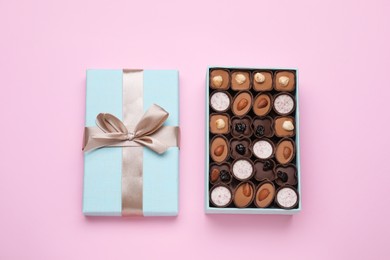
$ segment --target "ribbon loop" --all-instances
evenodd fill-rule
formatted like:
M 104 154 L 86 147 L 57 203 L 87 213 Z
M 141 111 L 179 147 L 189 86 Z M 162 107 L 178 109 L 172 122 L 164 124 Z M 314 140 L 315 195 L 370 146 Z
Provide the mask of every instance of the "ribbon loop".
M 108 133 L 121 133 L 126 134 L 129 132 L 128 131 L 124 124 L 116 117 L 115 116 L 108 113 L 101 113 L 97 115 L 96 122 L 97 125 L 103 132 Z
M 169 116 L 169 113 L 159 106 L 158 106 L 154 104 L 150 107 L 142 117 L 136 126 L 134 130 L 135 135 L 136 137 L 140 137 L 150 135 L 159 130 L 163 124 Z
M 169 116 L 169 113 L 159 106 L 154 103 L 145 113 L 135 127 L 134 131 L 129 131 L 122 121 L 113 115 L 108 113 L 101 113 L 97 115 L 96 124 L 102 132 L 98 133 L 93 133 L 89 127 L 85 128 L 83 152 L 89 151 L 103 147 L 114 145 L 119 143 L 132 141 L 142 146 L 144 146 L 152 150 L 157 153 L 162 154 L 170 147 L 162 141 L 152 135 L 156 133 L 162 128 L 164 123 Z M 177 140 L 178 136 L 174 135 Z

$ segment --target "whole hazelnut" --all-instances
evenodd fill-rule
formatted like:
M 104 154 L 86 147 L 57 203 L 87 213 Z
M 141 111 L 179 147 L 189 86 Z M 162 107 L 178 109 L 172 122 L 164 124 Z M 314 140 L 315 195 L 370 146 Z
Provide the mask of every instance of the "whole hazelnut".
M 235 77 L 235 81 L 240 85 L 244 83 L 246 80 L 246 78 L 244 74 L 240 73 L 238 73 Z
M 291 131 L 294 130 L 294 126 L 292 122 L 290 121 L 284 121 L 282 125 L 282 128 L 287 131 Z
M 283 86 L 284 86 L 284 87 L 288 85 L 289 81 L 289 78 L 285 76 L 281 76 L 279 79 L 279 83 Z
M 261 73 L 257 72 L 254 76 L 255 81 L 258 83 L 263 83 L 265 80 L 265 76 Z
M 224 120 L 220 118 L 221 119 L 217 119 L 215 122 L 216 126 L 216 128 L 220 130 L 221 129 L 225 128 L 226 124 Z
M 213 85 L 218 88 L 222 86 L 223 80 L 222 76 L 218 75 L 216 77 L 215 75 L 212 79 Z

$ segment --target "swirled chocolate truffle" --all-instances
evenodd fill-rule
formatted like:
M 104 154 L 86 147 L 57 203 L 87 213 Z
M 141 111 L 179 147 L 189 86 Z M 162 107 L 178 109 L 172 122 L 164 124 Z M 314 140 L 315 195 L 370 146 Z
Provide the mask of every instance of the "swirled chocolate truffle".
M 237 71 L 232 73 L 232 77 L 231 88 L 234 90 L 248 90 L 250 87 L 250 76 L 249 72 L 239 71 Z
M 267 118 L 260 119 L 258 118 L 253 121 L 253 127 L 255 136 L 260 137 L 258 138 L 267 137 L 271 138 L 274 134 L 274 131 L 272 127 L 273 123 L 273 121 L 271 117 L 265 117 Z
M 237 187 L 234 193 L 234 197 L 233 200 L 236 207 L 241 208 L 247 207 L 252 201 L 254 196 L 254 186 L 252 183 L 248 182 L 244 182 Z
M 286 91 L 290 92 L 294 90 L 295 88 L 295 74 L 289 71 L 280 71 L 282 72 L 277 72 L 275 75 L 275 89 L 278 91 Z
M 232 127 L 231 134 L 236 137 L 245 136 L 249 137 L 252 133 L 251 125 L 251 121 L 249 117 L 237 118 L 239 117 L 233 117 L 231 127 Z
M 246 138 L 242 139 L 232 139 L 230 143 L 231 154 L 233 158 L 242 158 L 240 157 L 250 158 L 251 156 L 250 143 L 251 145 L 250 139 Z
M 255 71 L 253 74 L 253 81 L 252 79 L 253 85 L 253 89 L 257 91 L 268 91 L 272 90 L 272 85 L 273 79 L 272 81 L 272 76 L 271 72 L 263 71 Z
M 217 70 L 212 70 L 210 74 L 210 86 L 212 89 L 227 90 L 229 87 L 229 73 L 227 70 L 219 69 L 215 69 Z
M 290 139 L 282 139 L 278 144 L 276 148 L 275 156 L 277 161 L 282 164 L 286 164 L 291 162 L 294 157 L 295 153 L 295 149 L 294 142 Z

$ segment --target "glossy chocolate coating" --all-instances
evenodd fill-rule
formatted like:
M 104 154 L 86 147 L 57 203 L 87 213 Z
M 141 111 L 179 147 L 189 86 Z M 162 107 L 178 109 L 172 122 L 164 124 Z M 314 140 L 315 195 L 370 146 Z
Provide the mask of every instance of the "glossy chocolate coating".
M 276 177 L 274 170 L 275 166 L 275 162 L 273 160 L 269 159 L 267 160 L 259 160 L 255 161 L 254 165 L 255 169 L 255 179 L 259 181 L 263 181 L 266 180 L 270 181 L 274 181 Z
M 232 118 L 231 131 L 232 135 L 236 137 L 242 136 L 249 137 L 252 133 L 251 123 L 251 119 L 249 117 L 245 117 L 241 118 L 234 117 Z
M 271 117 L 265 117 L 267 118 L 259 119 L 258 118 L 253 121 L 253 127 L 255 136 L 259 137 L 259 138 L 263 137 L 267 137 L 269 138 L 273 136 L 274 135 L 274 131 L 272 125 L 273 125 L 273 121 Z
M 283 185 L 296 185 L 297 183 L 297 177 L 296 179 L 297 170 L 295 166 L 291 164 L 284 166 L 281 165 L 275 168 L 275 172 L 277 177 L 275 181 L 278 185 L 282 186 Z M 283 177 L 283 172 L 287 177 L 286 181 L 285 179 L 279 177 L 281 174 Z
M 233 158 L 239 158 L 243 157 L 250 158 L 251 156 L 250 144 L 251 145 L 250 139 L 246 138 L 242 139 L 232 139 L 230 143 L 231 154 Z
M 215 69 L 217 70 L 212 70 L 210 74 L 210 87 L 213 89 L 226 90 L 229 88 L 230 82 L 230 78 L 229 73 L 227 70 L 219 69 Z M 219 76 L 222 78 L 222 82 L 220 86 L 215 85 L 213 78 Z

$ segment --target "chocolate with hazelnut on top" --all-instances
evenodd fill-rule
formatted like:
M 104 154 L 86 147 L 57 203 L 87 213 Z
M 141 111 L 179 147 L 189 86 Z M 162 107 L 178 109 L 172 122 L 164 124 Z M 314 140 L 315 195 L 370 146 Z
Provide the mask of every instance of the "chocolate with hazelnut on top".
M 210 74 L 210 87 L 213 89 L 223 90 L 227 90 L 229 88 L 230 82 L 230 78 L 229 73 L 227 70 L 219 69 L 215 69 L 217 70 L 212 70 Z
M 236 71 L 232 73 L 232 79 L 231 88 L 234 90 L 248 90 L 250 87 L 250 73 L 246 71 Z
M 272 73 L 268 71 L 254 71 L 252 74 L 253 89 L 256 91 L 271 91 L 273 87 Z
M 275 80 L 274 78 L 275 84 L 275 90 L 280 91 L 287 91 L 289 92 L 295 90 L 295 74 L 289 71 L 280 71 L 275 74 Z

